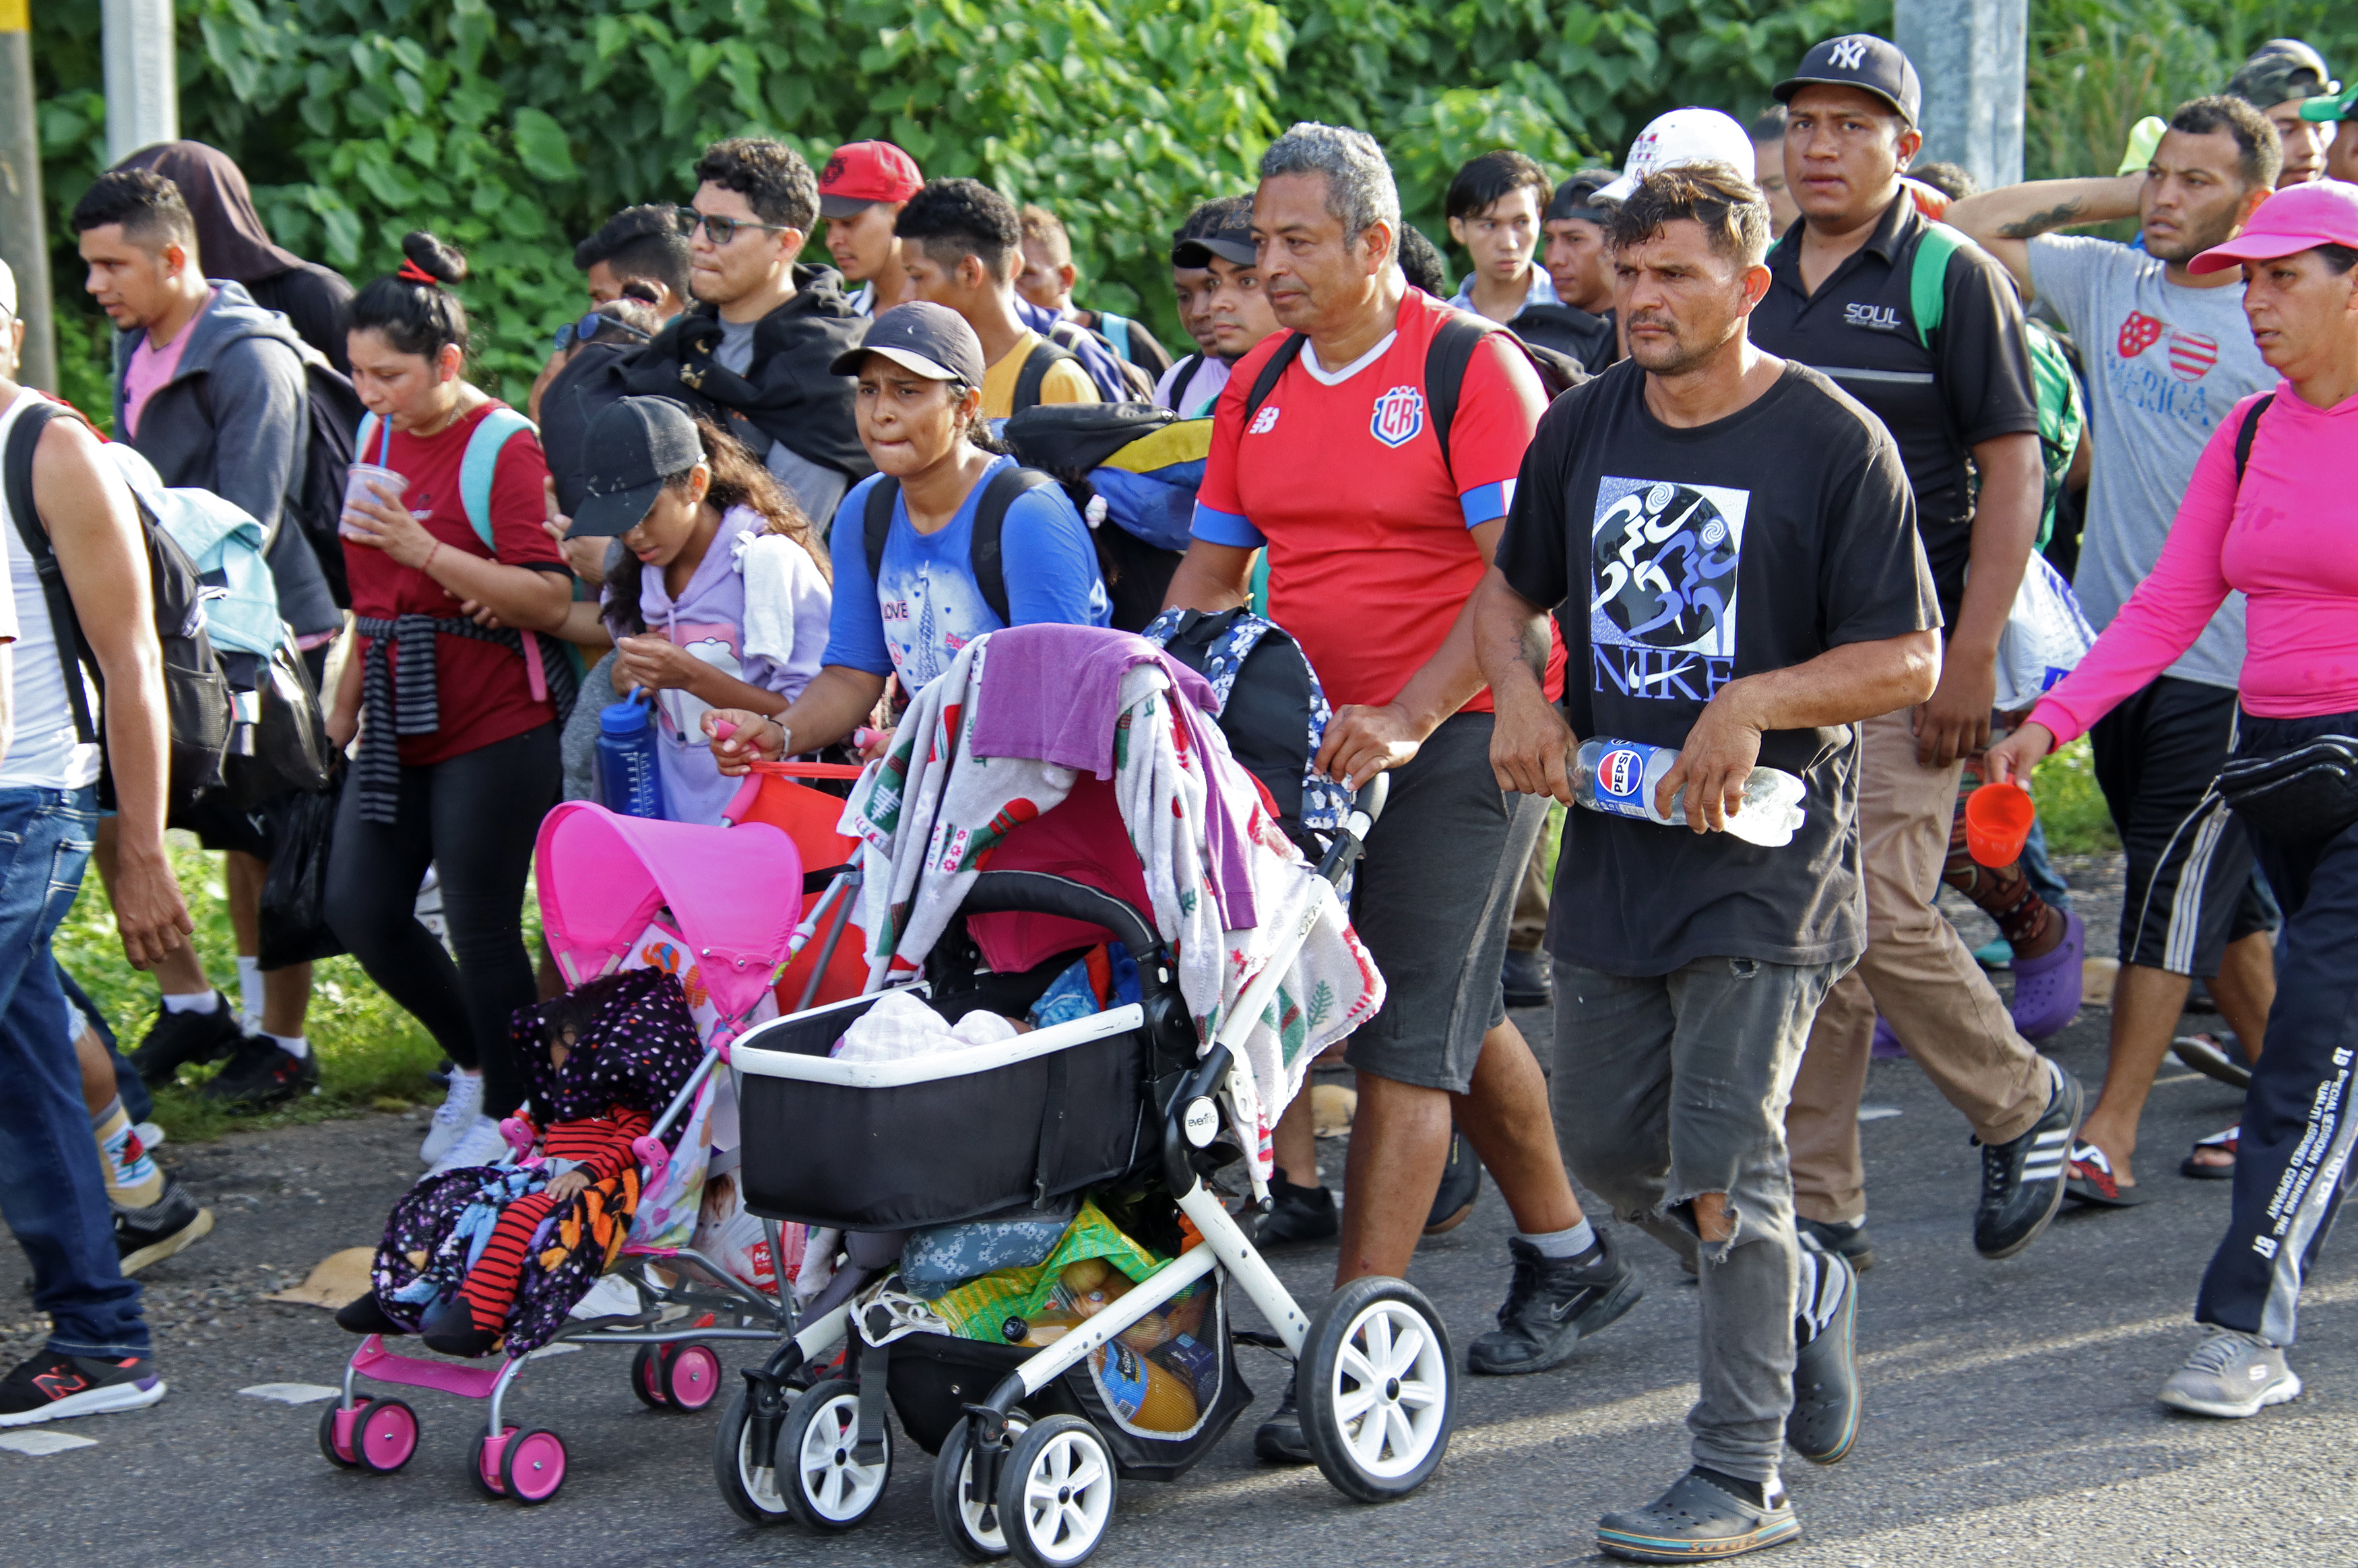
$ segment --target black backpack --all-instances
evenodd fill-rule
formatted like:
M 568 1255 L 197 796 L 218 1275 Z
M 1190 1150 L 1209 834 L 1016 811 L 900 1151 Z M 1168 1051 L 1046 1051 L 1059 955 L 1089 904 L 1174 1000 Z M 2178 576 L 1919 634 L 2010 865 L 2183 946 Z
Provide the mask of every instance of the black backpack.
M 1487 335 L 1499 334 L 1529 360 L 1551 400 L 1588 379 L 1577 362 L 1554 351 L 1535 348 L 1509 329 L 1461 310 L 1437 330 L 1429 346 L 1424 369 L 1424 390 L 1434 432 L 1445 466 L 1449 463 L 1449 434 L 1462 392 L 1464 378 L 1475 349 Z M 1299 357 L 1307 337 L 1293 331 L 1280 350 L 1264 363 L 1249 391 L 1243 415 L 1248 423 L 1274 388 L 1282 373 Z
M 1050 340 L 1044 338 L 1030 351 L 1019 373 L 1011 405 L 1011 416 L 1040 405 L 1045 377 L 1057 363 L 1067 362 L 1080 365 L 1078 356 Z
M 1261 783 L 1277 807 L 1277 825 L 1315 863 L 1325 847 L 1303 821 L 1312 714 L 1320 703 L 1319 683 L 1298 643 L 1282 628 L 1269 622 L 1232 674 L 1230 689 L 1217 719 L 1233 758 Z M 1211 656 L 1239 621 L 1254 620 L 1249 610 L 1240 607 L 1221 612 L 1177 611 L 1161 644 L 1170 659 L 1208 677 Z
M 304 370 L 307 426 L 299 481 L 285 503 L 282 521 L 294 523 L 317 558 L 335 606 L 349 610 L 352 604 L 340 525 L 350 466 L 355 460 L 356 431 L 366 411 L 351 381 L 308 344 L 293 345 Z M 197 379 L 196 390 L 208 427 L 214 426 L 209 376 Z
M 1020 467 L 999 469 L 987 482 L 977 510 L 970 537 L 970 568 L 986 603 L 1003 624 L 1012 625 L 1004 578 L 1001 540 L 1006 514 L 1014 499 L 1033 490 L 1056 482 L 1050 475 Z M 897 479 L 884 475 L 877 480 L 866 501 L 863 520 L 864 546 L 871 584 L 879 580 L 895 502 L 901 490 Z
M 156 629 L 161 644 L 169 742 L 168 815 L 223 783 L 223 760 L 231 741 L 233 715 L 229 679 L 202 627 L 202 584 L 195 563 L 134 494 L 149 566 Z M 36 511 L 32 465 L 40 433 L 51 419 L 71 412 L 61 405 L 41 401 L 26 407 L 16 420 L 0 460 L 7 507 L 38 573 L 64 671 L 67 700 L 79 742 L 104 744 L 86 699 L 81 672 L 87 669 L 103 701 L 103 676 L 81 629 L 59 563 Z M 111 776 L 101 774 L 100 804 L 114 804 Z
M 1169 407 L 1137 402 L 1033 406 L 1010 417 L 1001 436 L 1021 464 L 1053 476 L 1086 518 L 1099 492 L 1092 478 L 1109 460 L 1134 443 L 1180 421 Z M 1098 511 L 1102 521 L 1090 529 L 1110 603 L 1110 625 L 1116 630 L 1141 632 L 1159 613 L 1183 553 L 1137 533 L 1116 496 Z M 1166 492 L 1190 500 L 1203 465 L 1197 461 L 1186 488 Z M 1208 425 L 1208 420 L 1184 422 L 1196 428 Z

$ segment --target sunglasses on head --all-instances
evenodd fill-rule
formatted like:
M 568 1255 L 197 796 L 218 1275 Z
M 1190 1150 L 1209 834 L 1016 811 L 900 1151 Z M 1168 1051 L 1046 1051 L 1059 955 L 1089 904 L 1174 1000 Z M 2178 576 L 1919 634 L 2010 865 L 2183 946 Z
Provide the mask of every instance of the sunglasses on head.
M 701 213 L 690 207 L 682 206 L 676 210 L 679 232 L 684 236 L 692 238 L 699 224 L 718 247 L 730 244 L 741 230 L 748 229 L 767 232 L 784 232 L 788 226 Z
M 590 343 L 600 330 L 611 329 L 622 331 L 642 341 L 652 341 L 653 333 L 622 319 L 602 315 L 594 310 L 557 329 L 554 338 L 555 351 L 564 352 L 574 347 Z

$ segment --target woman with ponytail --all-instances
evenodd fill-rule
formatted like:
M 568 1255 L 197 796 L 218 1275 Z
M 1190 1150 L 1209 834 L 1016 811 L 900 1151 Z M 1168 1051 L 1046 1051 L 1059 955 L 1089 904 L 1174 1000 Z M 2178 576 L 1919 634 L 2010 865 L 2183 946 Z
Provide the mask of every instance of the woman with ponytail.
M 536 827 L 559 795 L 558 717 L 571 702 L 573 669 L 556 637 L 572 600 L 568 568 L 543 525 L 547 467 L 531 423 L 464 379 L 469 326 L 453 286 L 468 276 L 463 255 L 427 232 L 411 232 L 399 271 L 368 284 L 350 305 L 347 339 L 354 384 L 367 408 L 357 459 L 395 477 L 357 474 L 342 521 L 356 637 L 330 708 L 329 735 L 340 746 L 362 740 L 341 798 L 329 870 L 329 922 L 376 983 L 422 1023 L 456 1064 L 448 1102 L 436 1115 L 420 1157 L 442 1169 L 492 1162 L 505 1149 L 496 1123 L 520 1105 L 526 1087 L 506 1048 L 511 1014 L 537 998 L 519 922 Z M 414 915 L 414 897 L 430 865 L 438 869 L 449 951 Z M 461 610 L 479 604 L 498 624 L 481 625 Z

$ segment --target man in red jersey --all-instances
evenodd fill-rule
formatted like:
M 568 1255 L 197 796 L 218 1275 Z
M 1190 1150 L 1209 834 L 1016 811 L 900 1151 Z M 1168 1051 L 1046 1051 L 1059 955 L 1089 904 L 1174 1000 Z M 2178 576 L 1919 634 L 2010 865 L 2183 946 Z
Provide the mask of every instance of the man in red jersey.
M 1546 1370 L 1635 1303 L 1641 1292 L 1633 1271 L 1582 1216 L 1558 1151 L 1542 1075 L 1521 1035 L 1506 1019 L 1499 972 L 1515 888 L 1544 819 L 1544 802 L 1501 791 L 1487 761 L 1494 713 L 1474 658 L 1466 603 L 1489 564 L 1544 397 L 1534 370 L 1509 337 L 1489 332 L 1450 371 L 1434 341 L 1452 323 L 1475 319 L 1407 287 L 1397 262 L 1399 196 L 1380 149 L 1363 132 L 1303 123 L 1273 143 L 1262 162 L 1251 223 L 1263 289 L 1282 327 L 1238 363 L 1221 396 L 1190 550 L 1172 582 L 1168 604 L 1216 612 L 1244 602 L 1256 551 L 1270 550 L 1270 618 L 1296 636 L 1336 706 L 1318 765 L 1347 788 L 1393 770 L 1390 798 L 1359 869 L 1353 920 L 1388 981 L 1386 1007 L 1348 1043 L 1360 1089 L 1347 1172 L 1337 1280 L 1404 1273 L 1439 1189 L 1455 1123 L 1496 1178 L 1514 1217 L 1513 1281 L 1498 1325 L 1470 1346 L 1469 1366 L 1492 1374 Z M 1255 1442 L 1265 1458 L 1309 1459 L 1291 1389 Z M 1562 690 L 1562 645 L 1548 663 L 1547 691 Z

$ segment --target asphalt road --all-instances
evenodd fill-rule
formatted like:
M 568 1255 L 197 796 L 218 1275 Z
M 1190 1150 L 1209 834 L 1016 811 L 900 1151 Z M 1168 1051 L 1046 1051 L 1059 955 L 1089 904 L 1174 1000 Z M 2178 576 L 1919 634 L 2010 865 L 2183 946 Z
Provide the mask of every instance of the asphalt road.
M 2144 1128 L 2148 1204 L 2132 1212 L 2067 1211 L 2038 1246 L 2008 1263 L 1982 1262 L 1969 1245 L 1979 1160 L 1963 1124 L 1908 1062 L 1877 1063 L 1866 1098 L 1901 1112 L 1865 1126 L 1878 1264 L 1866 1279 L 1859 1331 L 1868 1411 L 1854 1454 L 1831 1471 L 1793 1461 L 1787 1474 L 1806 1533 L 1762 1560 L 1781 1564 L 2298 1564 L 2358 1562 L 2358 1271 L 2331 1253 L 2309 1293 L 2295 1361 L 2309 1393 L 2250 1422 L 2213 1422 L 2164 1412 L 2152 1394 L 2192 1343 L 2190 1292 L 2226 1211 L 2226 1184 L 2181 1180 L 2174 1166 L 2187 1144 L 2234 1119 L 2237 1097 L 2205 1080 L 2167 1070 Z M 562 1433 L 573 1466 L 562 1496 L 539 1509 L 481 1501 L 463 1476 L 481 1406 L 434 1393 L 411 1394 L 425 1426 L 418 1457 L 390 1478 L 333 1471 L 315 1450 L 318 1411 L 240 1394 L 261 1382 L 334 1383 L 352 1344 L 322 1312 L 255 1301 L 335 1249 L 371 1242 L 414 1165 L 416 1122 L 382 1116 L 161 1152 L 221 1217 L 212 1238 L 145 1276 L 170 1396 L 153 1410 L 39 1428 L 95 1442 L 38 1457 L 0 1450 L 0 1563 L 101 1564 L 635 1565 L 655 1563 L 950 1564 L 925 1503 L 926 1458 L 904 1443 L 884 1502 L 865 1528 L 835 1537 L 742 1526 L 718 1500 L 709 1466 L 714 1412 L 683 1416 L 644 1410 L 626 1390 L 627 1356 L 601 1349 L 543 1360 L 525 1379 L 511 1418 Z M 1425 1489 L 1390 1508 L 1349 1504 L 1312 1471 L 1257 1464 L 1249 1439 L 1283 1375 L 1261 1352 L 1244 1352 L 1259 1403 L 1202 1465 L 1174 1485 L 1130 1484 L 1098 1562 L 1115 1565 L 1551 1563 L 1593 1561 L 1589 1530 L 1600 1511 L 1643 1503 L 1686 1465 L 1682 1415 L 1693 1396 L 1696 1295 L 1669 1255 L 1632 1234 L 1648 1298 L 1559 1372 L 1466 1382 L 1449 1458 Z M 1412 1271 L 1461 1341 L 1484 1327 L 1506 1283 L 1504 1206 L 1487 1193 L 1472 1222 L 1423 1248 Z M 0 1249 L 0 1328 L 10 1360 L 28 1347 L 21 1255 Z M 2091 1011 L 2054 1047 L 2091 1084 L 2101 1075 L 2104 1015 Z M 1279 1270 L 1306 1304 L 1324 1294 L 1330 1254 L 1284 1256 Z M 1544 1013 L 1518 1019 L 1543 1043 Z

